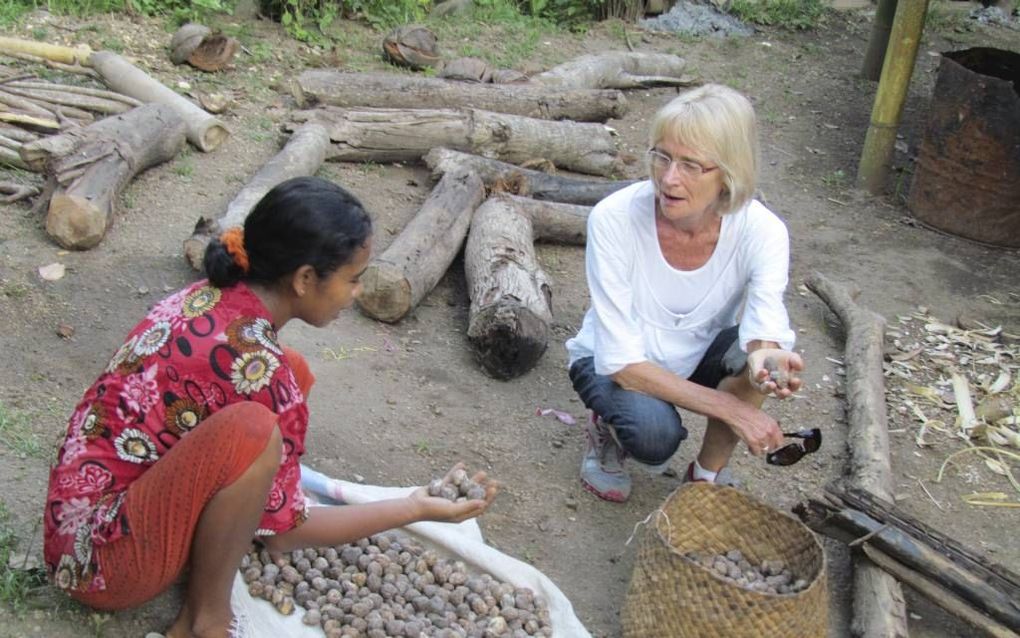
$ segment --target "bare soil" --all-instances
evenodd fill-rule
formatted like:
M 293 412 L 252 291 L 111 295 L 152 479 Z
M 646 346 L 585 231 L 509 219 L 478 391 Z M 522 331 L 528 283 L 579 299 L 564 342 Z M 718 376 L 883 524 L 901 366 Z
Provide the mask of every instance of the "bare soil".
M 822 428 L 823 450 L 791 468 L 773 468 L 739 451 L 732 465 L 749 492 L 785 511 L 846 471 L 845 418 L 840 365 L 843 329 L 821 301 L 799 287 L 806 275 L 817 270 L 862 290 L 858 301 L 891 321 L 922 306 L 948 324 L 962 311 L 1020 334 L 1020 255 L 942 234 L 917 224 L 903 205 L 939 61 L 937 53 L 977 44 L 1020 50 L 1017 32 L 994 26 L 930 30 L 923 41 L 902 121 L 902 142 L 886 194 L 874 198 L 851 187 L 876 87 L 858 76 L 871 25 L 868 13 L 830 13 L 821 27 L 808 33 L 767 29 L 745 40 L 688 39 L 627 29 L 634 49 L 682 54 L 699 77 L 739 87 L 754 100 L 761 122 L 763 169 L 761 191 L 769 206 L 787 222 L 792 239 L 792 270 L 787 302 L 807 366 L 804 389 L 796 399 L 767 406 L 786 426 Z M 555 407 L 584 420 L 584 410 L 569 386 L 563 342 L 576 331 L 588 303 L 581 248 L 541 245 L 538 257 L 554 282 L 553 342 L 535 370 L 508 383 L 487 378 L 473 359 L 465 337 L 468 306 L 462 265 L 459 260 L 414 314 L 395 326 L 377 323 L 352 310 L 325 330 L 289 325 L 281 338 L 306 354 L 319 381 L 312 393 L 307 463 L 335 477 L 387 485 L 421 484 L 459 460 L 488 471 L 507 486 L 480 525 L 493 546 L 539 567 L 560 586 L 594 636 L 615 636 L 637 544 L 624 544 L 634 529 L 679 483 L 678 477 L 635 475 L 634 495 L 624 506 L 602 502 L 583 491 L 576 475 L 583 444 L 580 429 L 534 413 L 538 407 Z M 181 256 L 181 245 L 200 215 L 217 217 L 248 177 L 280 147 L 280 124 L 293 106 L 280 81 L 311 64 L 380 70 L 389 68 L 377 57 L 378 36 L 353 23 L 340 26 L 343 46 L 319 52 L 285 37 L 274 23 L 242 23 L 248 46 L 233 68 L 213 76 L 170 64 L 164 51 L 170 35 L 157 20 L 105 15 L 80 21 L 38 14 L 8 35 L 30 37 L 41 28 L 52 39 L 90 43 L 95 48 L 118 46 L 170 86 L 231 93 L 236 105 L 223 117 L 234 134 L 213 154 L 192 152 L 142 175 L 127 188 L 111 231 L 97 249 L 66 253 L 47 240 L 40 216 L 23 204 L 0 207 L 0 403 L 19 420 L 20 445 L 10 431 L 0 434 L 0 485 L 23 549 L 38 554 L 47 472 L 72 406 L 150 304 L 198 277 Z M 1020 570 L 1017 509 L 968 506 L 960 497 L 974 490 L 1013 492 L 1008 482 L 974 457 L 962 457 L 940 484 L 933 480 L 945 456 L 965 445 L 949 436 L 924 449 L 914 443 L 917 424 L 893 409 L 890 438 L 897 502 L 907 512 L 1014 570 Z M 112 615 L 95 614 L 52 593 L 24 608 L 0 607 L 0 636 L 136 636 L 166 627 L 176 611 L 178 589 L 138 610 Z M 320 173 L 357 193 L 377 221 L 376 250 L 383 250 L 423 202 L 432 186 L 424 166 L 327 164 Z M 622 23 L 608 22 L 582 34 L 545 35 L 518 68 L 534 72 L 578 54 L 625 48 Z M 639 156 L 644 149 L 647 121 L 674 89 L 630 91 L 628 117 L 613 123 L 622 150 Z M 832 636 L 849 635 L 849 561 L 846 549 L 827 541 Z M 911 633 L 916 636 L 957 636 L 971 630 L 908 591 Z M 691 436 L 671 462 L 680 475 L 696 450 L 705 420 L 686 414 Z M 56 282 L 42 281 L 36 269 L 54 261 L 67 265 L 67 276 Z M 451 52 L 487 42 L 485 30 L 442 44 Z M 72 338 L 57 336 L 58 323 L 74 326 Z M 5 176 L 26 182 L 36 178 L 19 173 Z M 640 177 L 640 162 L 625 177 Z

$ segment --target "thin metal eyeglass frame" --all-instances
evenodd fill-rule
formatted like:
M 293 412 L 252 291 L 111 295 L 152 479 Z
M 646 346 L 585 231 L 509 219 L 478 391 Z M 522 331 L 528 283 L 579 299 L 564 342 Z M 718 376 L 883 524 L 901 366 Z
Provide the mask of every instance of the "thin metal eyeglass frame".
M 668 172 L 669 168 L 675 164 L 678 172 L 682 175 L 687 177 L 698 178 L 709 172 L 719 169 L 719 166 L 713 166 L 707 167 L 693 160 L 685 159 L 681 160 L 673 158 L 667 154 L 653 147 L 646 151 L 651 167 L 656 170 L 660 171 L 664 174 Z M 657 167 L 657 163 L 665 163 L 664 167 Z

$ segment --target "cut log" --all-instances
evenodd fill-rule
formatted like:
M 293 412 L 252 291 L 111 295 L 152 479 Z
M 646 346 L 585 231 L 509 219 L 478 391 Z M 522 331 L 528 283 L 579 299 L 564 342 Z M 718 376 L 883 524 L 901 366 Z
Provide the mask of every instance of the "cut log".
M 329 136 L 324 128 L 314 123 L 308 123 L 295 130 L 283 149 L 270 159 L 240 191 L 228 205 L 225 214 L 216 220 L 202 218 L 197 222 L 192 234 L 184 243 L 183 252 L 190 265 L 197 270 L 202 270 L 205 250 L 210 240 L 229 228 L 243 225 L 248 213 L 269 190 L 286 180 L 296 177 L 314 175 L 324 161 L 329 143 Z
M 618 168 L 615 144 L 607 127 L 594 123 L 557 122 L 472 109 L 341 109 L 329 106 L 294 113 L 295 122 L 314 121 L 326 126 L 333 143 L 329 159 L 343 161 L 369 161 L 382 162 L 417 161 L 434 147 L 443 146 L 518 163 L 541 157 L 550 160 L 557 166 L 578 172 L 601 175 L 612 175 Z
M 533 237 L 535 241 L 581 246 L 586 246 L 586 229 L 591 207 L 537 200 L 510 194 L 505 195 L 519 213 L 527 216 L 531 221 L 533 229 Z
M 322 70 L 309 70 L 299 75 L 294 88 L 298 102 L 308 106 L 327 105 L 342 107 L 429 108 L 449 108 L 466 107 L 544 119 L 604 122 L 607 118 L 621 118 L 627 110 L 626 100 L 621 92 L 612 90 L 562 90 L 539 86 L 468 84 L 444 79 L 380 73 L 345 73 Z
M 853 486 L 869 491 L 886 500 L 892 500 L 892 483 L 889 455 L 883 370 L 883 338 L 885 321 L 881 316 L 857 305 L 847 290 L 816 272 L 805 284 L 832 309 L 843 323 L 846 334 L 845 355 L 849 430 L 847 440 L 850 451 L 850 479 Z M 855 564 L 852 634 L 872 638 L 899 638 L 908 636 L 905 603 L 900 585 L 895 579 L 870 562 L 857 560 Z
M 504 162 L 445 148 L 440 147 L 430 150 L 424 160 L 431 170 L 433 178 L 437 179 L 446 172 L 454 170 L 464 170 L 477 173 L 489 188 L 499 183 L 512 186 L 512 193 L 538 200 L 546 200 L 571 204 L 593 205 L 613 192 L 635 183 L 637 180 L 599 181 L 560 176 L 523 168 Z
M 901 572 L 912 572 L 929 581 L 934 586 L 947 591 L 968 605 L 1014 631 L 1020 630 L 1020 576 L 999 565 L 992 564 L 956 542 L 905 514 L 894 505 L 864 490 L 833 484 L 826 489 L 824 500 L 812 499 L 794 509 L 807 524 L 815 530 L 843 541 L 862 544 L 865 549 L 873 548 L 904 569 L 899 570 L 880 564 L 881 568 L 896 576 Z
M 168 105 L 146 105 L 123 114 L 109 117 L 84 128 L 75 129 L 26 144 L 22 148 L 22 157 L 31 165 L 44 165 L 54 187 L 46 219 L 46 232 L 64 248 L 81 250 L 93 247 L 101 240 L 111 222 L 117 198 L 125 185 L 141 171 L 172 158 L 184 147 L 185 124 Z
M 475 174 L 449 172 L 439 182 L 416 215 L 383 253 L 372 260 L 361 279 L 363 288 L 357 302 L 362 312 L 368 316 L 386 322 L 396 322 L 405 316 L 431 291 L 453 261 L 463 244 L 473 213 L 485 197 L 485 187 Z
M 101 51 L 91 55 L 88 62 L 100 75 L 105 83 L 116 91 L 146 103 L 156 103 L 170 105 L 186 125 L 187 139 L 200 150 L 207 152 L 215 150 L 230 133 L 223 123 L 174 91 L 165 86 L 117 54 L 107 51 Z
M 687 86 L 698 83 L 695 79 L 684 74 L 687 62 L 678 56 L 667 54 L 617 51 L 579 57 L 532 77 L 532 82 L 550 87 L 582 89 L 622 89 L 639 88 L 659 85 L 678 86 Z
M 536 259 L 533 242 L 534 233 L 530 217 L 518 211 L 510 197 L 496 196 L 489 198 L 474 214 L 465 250 L 465 270 L 471 303 L 467 335 L 478 361 L 487 373 L 498 379 L 509 379 L 519 376 L 532 368 L 547 348 L 550 322 L 552 318 L 550 281 Z

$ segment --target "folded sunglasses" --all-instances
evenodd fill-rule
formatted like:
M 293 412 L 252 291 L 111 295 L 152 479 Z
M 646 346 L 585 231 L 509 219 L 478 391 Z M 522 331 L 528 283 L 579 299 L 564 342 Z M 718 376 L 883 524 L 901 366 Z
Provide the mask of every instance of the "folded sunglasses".
M 821 447 L 822 436 L 819 427 L 818 428 L 804 429 L 794 433 L 783 433 L 784 437 L 789 438 L 800 439 L 800 441 L 794 442 L 766 454 L 765 460 L 769 465 L 787 466 L 797 463 L 806 455 L 817 451 Z

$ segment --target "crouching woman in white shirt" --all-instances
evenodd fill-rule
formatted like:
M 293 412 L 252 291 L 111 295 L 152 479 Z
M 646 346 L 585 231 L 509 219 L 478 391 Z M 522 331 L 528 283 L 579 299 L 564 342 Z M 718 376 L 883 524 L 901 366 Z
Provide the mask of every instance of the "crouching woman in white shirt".
M 567 342 L 572 384 L 593 415 L 586 428 L 587 442 L 580 475 L 585 488 L 606 500 L 623 502 L 630 494 L 631 480 L 623 464 L 625 458 L 662 469 L 687 435 L 676 407 L 707 416 L 709 422 L 697 459 L 688 466 L 686 480 L 717 481 L 740 440 L 757 456 L 783 447 L 784 437 L 776 421 L 760 409 L 766 395 L 786 398 L 800 387 L 801 358 L 791 351 L 795 339 L 783 301 L 789 266 L 789 241 L 784 223 L 753 197 L 757 173 L 757 135 L 753 107 L 742 94 L 721 85 L 705 85 L 680 95 L 660 110 L 652 122 L 648 155 L 650 179 L 614 193 L 595 206 L 589 218 L 585 268 L 592 302 L 578 334 Z

